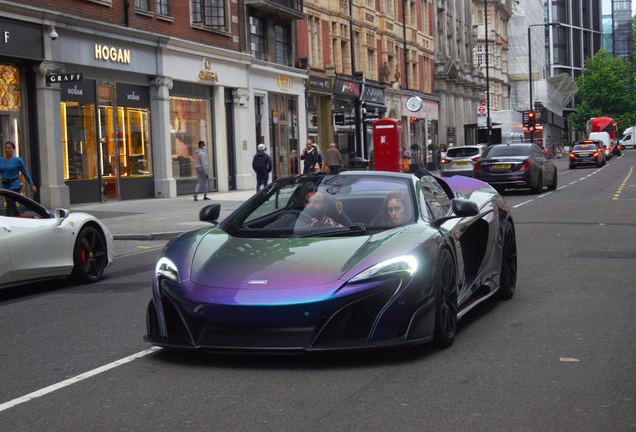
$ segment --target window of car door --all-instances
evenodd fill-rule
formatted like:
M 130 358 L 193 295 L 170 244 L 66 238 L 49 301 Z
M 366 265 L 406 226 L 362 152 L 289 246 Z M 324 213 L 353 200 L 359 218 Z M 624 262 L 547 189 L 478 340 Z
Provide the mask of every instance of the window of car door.
M 434 219 L 436 219 L 444 216 L 449 212 L 451 203 L 450 199 L 446 194 L 441 186 L 433 177 L 427 176 L 423 176 L 420 183 L 421 190 L 424 195 L 426 203 Z

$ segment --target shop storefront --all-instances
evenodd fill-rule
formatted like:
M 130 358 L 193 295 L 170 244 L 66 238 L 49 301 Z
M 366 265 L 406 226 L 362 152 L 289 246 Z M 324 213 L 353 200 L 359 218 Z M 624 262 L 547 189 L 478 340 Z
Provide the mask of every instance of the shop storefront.
M 331 112 L 331 99 L 332 79 L 314 75 L 309 75 L 307 82 L 307 110 L 308 138 L 320 147 L 323 152 L 327 150 L 331 142 L 332 131 Z
M 82 82 L 61 83 L 61 103 L 62 141 L 64 156 L 64 177 L 70 193 L 71 203 L 97 202 L 103 200 L 146 198 L 154 196 L 151 135 L 150 128 L 150 100 L 148 87 L 89 79 Z
M 361 83 L 350 79 L 336 77 L 334 82 L 332 111 L 334 130 L 334 139 L 343 158 L 343 161 L 346 165 L 350 159 L 356 157 L 355 134 L 355 104 L 359 100 Z
M 61 166 L 65 183 L 68 187 L 71 204 L 112 200 L 122 200 L 154 197 L 154 139 L 151 128 L 152 120 L 149 78 L 156 74 L 156 57 L 153 48 L 119 40 L 114 34 L 112 39 L 88 35 L 66 29 L 58 29 L 59 39 L 54 45 L 53 58 L 63 66 L 64 76 L 81 76 L 81 80 L 59 80 L 60 94 L 61 127 L 63 158 Z
M 41 61 L 43 57 L 42 30 L 41 26 L 0 18 L 0 69 L 0 129 L 1 155 L 4 156 L 4 145 L 8 140 L 16 145 L 15 155 L 24 160 L 27 169 L 37 186 L 40 180 L 36 136 L 37 125 L 34 119 L 35 108 L 35 84 L 33 66 Z M 23 188 L 23 194 L 31 196 L 30 188 Z
M 260 106 L 261 111 L 255 110 L 254 117 L 260 116 L 262 138 L 272 159 L 274 167 L 272 172 L 273 178 L 290 176 L 299 173 L 301 164 L 300 155 L 307 137 L 307 116 L 305 106 L 305 87 L 302 81 L 308 77 L 300 72 L 294 72 L 290 69 L 278 69 L 258 64 L 250 67 L 250 82 L 254 84 L 250 91 L 250 95 L 254 98 L 256 106 Z M 256 151 L 257 142 L 253 142 L 252 149 L 252 156 Z M 263 124 L 268 124 L 269 133 L 264 133 Z M 255 120 L 250 123 L 255 124 Z
M 385 86 L 376 85 L 365 83 L 362 100 L 363 143 L 364 147 L 363 157 L 368 160 L 373 150 L 373 121 L 386 117 L 387 107 L 385 104 Z
M 211 129 L 214 97 L 212 87 L 204 85 L 175 81 L 170 92 L 170 111 L 171 115 L 170 130 L 170 138 L 172 169 L 172 176 L 177 182 L 177 194 L 193 193 L 197 179 L 195 163 L 195 156 L 199 141 L 204 141 L 208 149 L 209 189 L 214 192 L 218 188 L 215 171 L 214 145 L 212 143 Z

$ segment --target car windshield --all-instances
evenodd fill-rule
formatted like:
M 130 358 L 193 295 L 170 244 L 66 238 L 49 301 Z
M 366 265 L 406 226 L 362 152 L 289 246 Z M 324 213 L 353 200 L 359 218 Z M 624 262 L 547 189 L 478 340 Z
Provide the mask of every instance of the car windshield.
M 596 145 L 592 144 L 583 144 L 579 145 L 575 145 L 573 149 L 573 151 L 596 151 L 597 149 Z
M 531 147 L 528 145 L 511 146 L 505 145 L 499 145 L 488 148 L 483 156 L 486 157 L 514 156 L 529 156 L 531 153 Z
M 446 155 L 448 157 L 452 158 L 467 157 L 474 156 L 479 154 L 479 149 L 475 147 L 467 147 L 463 148 L 459 147 L 461 148 L 453 148 L 449 150 L 448 151 Z
M 389 229 L 414 222 L 417 213 L 413 197 L 413 183 L 409 177 L 396 177 L 377 175 L 362 176 L 341 174 L 342 175 L 296 176 L 286 178 L 273 183 L 244 207 L 220 226 L 233 236 L 244 237 L 307 237 L 359 235 Z

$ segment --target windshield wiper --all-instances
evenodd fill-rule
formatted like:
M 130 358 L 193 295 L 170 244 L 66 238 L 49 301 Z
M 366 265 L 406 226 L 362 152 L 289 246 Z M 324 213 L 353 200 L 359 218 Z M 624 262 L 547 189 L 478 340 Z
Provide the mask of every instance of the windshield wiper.
M 352 234 L 361 235 L 365 234 L 366 230 L 364 224 L 360 223 L 356 223 L 348 227 L 343 227 L 324 230 L 319 230 L 308 228 L 307 231 L 300 234 L 294 236 L 300 238 L 311 237 L 323 237 L 334 236 L 344 234 Z

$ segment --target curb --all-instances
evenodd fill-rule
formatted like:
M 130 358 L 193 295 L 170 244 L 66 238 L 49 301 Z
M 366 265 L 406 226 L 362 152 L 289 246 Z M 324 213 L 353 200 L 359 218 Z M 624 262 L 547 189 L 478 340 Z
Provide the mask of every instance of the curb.
M 113 240 L 136 240 L 140 241 L 163 240 L 170 240 L 179 236 L 186 231 L 180 231 L 178 232 L 165 232 L 161 233 L 141 234 L 117 234 L 113 235 Z

